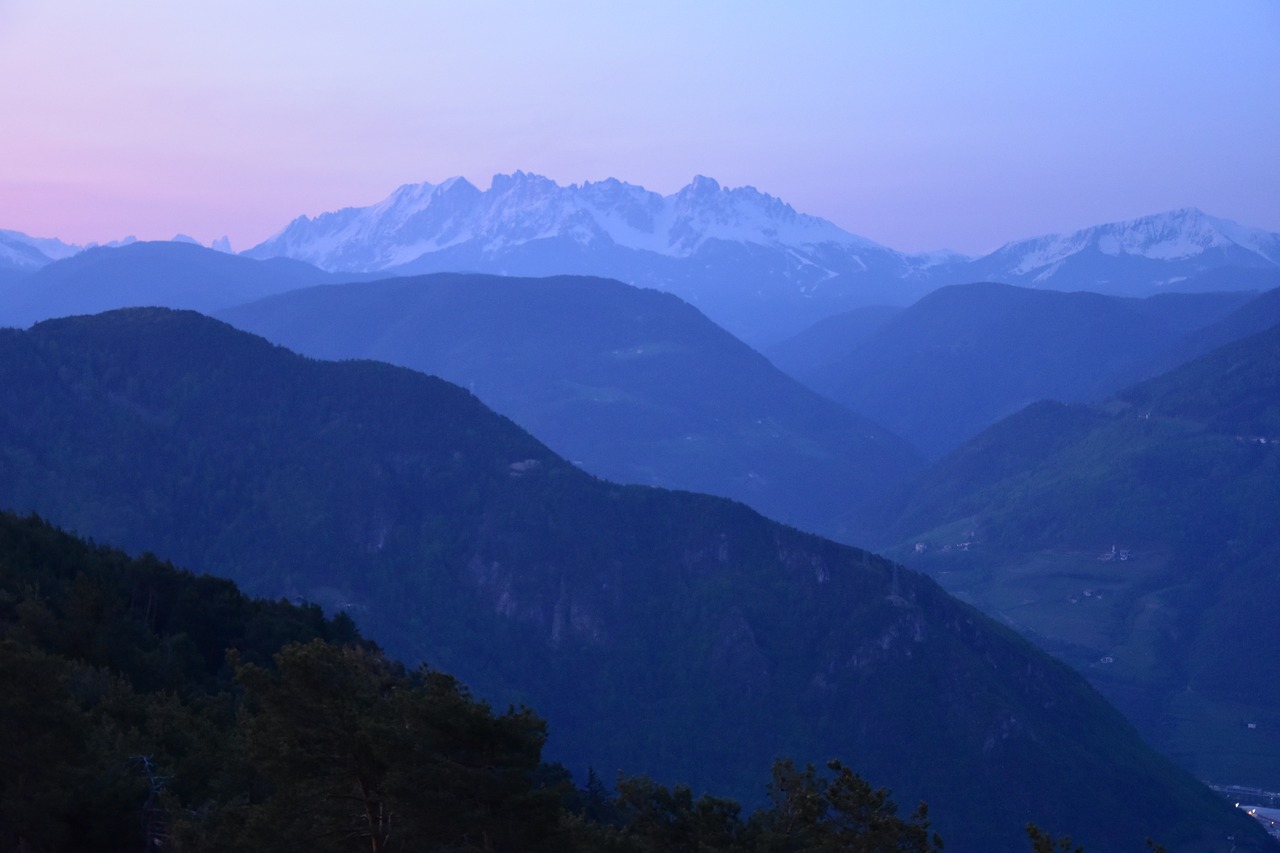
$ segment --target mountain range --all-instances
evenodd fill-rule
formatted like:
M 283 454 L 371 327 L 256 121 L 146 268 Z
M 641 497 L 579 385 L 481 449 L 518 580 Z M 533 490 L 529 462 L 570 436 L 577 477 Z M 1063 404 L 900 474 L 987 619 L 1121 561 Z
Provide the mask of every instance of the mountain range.
M 1115 295 L 1142 296 L 1161 291 L 1199 292 L 1220 289 L 1212 286 L 1211 272 L 1222 268 L 1275 271 L 1280 265 L 1280 236 L 1209 215 L 1192 207 L 1128 221 L 1106 224 L 1063 235 L 1051 235 L 1011 243 L 966 265 L 963 275 L 969 281 L 995 281 L 1061 290 L 1087 290 Z
M 765 359 L 673 295 L 587 277 L 521 279 L 479 275 L 440 274 L 332 284 L 372 276 L 328 274 L 307 263 L 287 259 L 251 260 L 179 242 L 136 242 L 120 248 L 94 248 L 40 269 L 14 288 L 0 289 L 0 324 L 22 328 L 36 321 L 131 306 L 157 306 L 210 312 L 308 355 L 329 358 L 374 358 L 441 376 L 467 388 L 590 472 L 615 481 L 688 489 L 740 499 L 771 517 L 845 541 L 850 520 L 921 466 L 918 454 L 889 431 L 824 398 L 771 366 Z
M 769 517 L 838 538 L 850 521 L 921 467 L 919 455 L 891 432 L 812 392 L 672 294 L 586 277 L 515 278 L 480 275 L 438 274 L 295 290 L 218 313 L 221 319 L 306 355 L 329 359 L 372 358 L 433 374 L 463 386 L 592 474 L 614 481 L 692 490 L 739 499 Z
M 134 243 L 118 248 L 95 248 L 52 263 L 0 292 L 0 323 L 21 327 L 38 320 L 134 305 L 157 305 L 217 312 L 235 324 L 312 355 L 334 358 L 372 357 L 444 376 L 465 386 L 588 470 L 614 480 L 697 490 L 741 499 L 772 517 L 851 543 L 875 541 L 878 531 L 859 525 L 863 507 L 876 503 L 920 463 L 893 432 L 930 457 L 937 457 L 1001 418 L 1034 400 L 1097 401 L 1125 386 L 1267 326 L 1280 316 L 1280 289 L 1254 299 L 1250 293 L 1164 294 L 1144 299 L 983 284 L 944 286 L 906 309 L 872 305 L 826 319 L 767 354 L 798 379 L 846 407 L 843 413 L 781 376 L 761 358 L 677 299 L 604 280 L 566 277 L 544 281 L 475 276 L 370 280 L 378 274 L 328 274 L 305 262 L 286 259 L 252 260 L 181 243 Z M 346 278 L 366 280 L 336 288 L 319 286 Z
M 21 271 L 33 271 L 42 267 L 53 261 L 69 257 L 81 251 L 82 247 L 65 243 L 55 238 L 41 238 L 31 237 L 21 232 L 0 229 L 0 269 L 9 269 Z
M 532 275 L 572 272 L 605 276 L 675 292 L 750 344 L 774 343 L 823 317 L 871 303 L 906 304 L 944 284 L 993 281 L 1064 290 L 1085 289 L 1122 296 L 1213 289 L 1198 277 L 1223 267 L 1280 274 L 1280 236 L 1187 209 L 1051 236 L 1013 242 L 975 259 L 949 252 L 901 253 L 841 230 L 826 220 L 799 214 L 780 200 L 749 187 L 729 189 L 701 176 L 673 195 L 664 196 L 614 180 L 562 187 L 543 177 L 521 173 L 496 176 L 486 192 L 458 177 L 443 183 L 404 185 L 380 204 L 298 219 L 247 253 L 253 257 L 294 257 L 334 271 L 416 272 L 466 270 Z
M 779 324 L 796 329 L 821 316 L 829 304 L 845 305 L 851 294 L 873 291 L 885 299 L 902 290 L 900 280 L 930 260 L 910 258 L 844 231 L 824 220 L 800 214 L 780 200 L 749 187 L 729 189 L 701 175 L 674 195 L 664 196 L 615 180 L 562 187 L 541 176 L 520 172 L 496 176 L 485 192 L 460 177 L 434 184 L 404 185 L 378 205 L 297 219 L 274 237 L 246 252 L 249 257 L 294 257 L 327 269 L 397 274 L 445 271 L 478 271 L 513 275 L 590 274 L 674 292 L 749 343 L 772 333 Z
M 440 183 L 405 184 L 378 204 L 297 218 L 272 237 L 244 253 L 249 257 L 301 259 L 330 272 L 394 275 L 436 272 L 481 272 L 527 276 L 578 274 L 606 277 L 675 293 L 756 348 L 775 344 L 826 317 L 869 304 L 906 305 L 943 285 L 987 281 L 1059 290 L 1088 290 L 1112 295 L 1143 296 L 1169 291 L 1260 290 L 1280 285 L 1280 237 L 1190 208 L 1011 243 L 978 258 L 952 252 L 902 253 L 847 232 L 828 221 L 796 212 L 789 204 L 751 187 L 727 188 L 702 175 L 667 197 L 615 179 L 562 186 L 544 177 L 519 171 L 494 177 L 486 191 L 457 176 Z M 66 252 L 65 244 L 1 232 L 0 267 L 10 279 Z
M 832 317 L 766 353 L 808 386 L 860 413 L 869 413 L 930 457 L 935 459 L 1004 417 L 1035 401 L 1096 402 L 1129 385 L 1206 351 L 1183 340 L 1238 311 L 1242 317 L 1267 316 L 1266 301 L 1250 292 L 1170 293 L 1140 299 L 1087 292 L 1069 293 L 993 283 L 977 283 L 942 287 L 906 308 L 890 311 L 863 308 Z
M 1073 836 L 1092 851 L 1131 850 L 1153 835 L 1174 850 L 1222 849 L 1255 832 L 1223 801 L 1145 746 L 1127 723 L 1071 670 L 943 592 L 931 581 L 873 555 L 796 532 L 724 499 L 604 483 L 585 474 L 459 388 L 434 378 L 375 362 L 315 362 L 196 314 L 143 309 L 40 323 L 27 331 L 0 329 L 0 502 L 136 551 L 147 550 L 236 580 L 268 596 L 299 596 L 345 611 L 391 652 L 453 671 L 495 701 L 532 702 L 551 722 L 550 754 L 580 768 L 587 760 L 754 799 L 760 794 L 742 787 L 781 753 L 809 761 L 844 756 L 906 803 L 927 799 L 949 850 L 1019 849 L 1026 820 Z
M 359 276 L 330 274 L 305 263 L 282 258 L 259 262 L 180 241 L 152 242 L 133 241 L 122 246 L 89 248 L 43 266 L 5 287 L 0 281 L 0 323 L 20 328 L 45 319 L 133 306 L 158 306 L 211 312 L 299 287 L 350 280 Z

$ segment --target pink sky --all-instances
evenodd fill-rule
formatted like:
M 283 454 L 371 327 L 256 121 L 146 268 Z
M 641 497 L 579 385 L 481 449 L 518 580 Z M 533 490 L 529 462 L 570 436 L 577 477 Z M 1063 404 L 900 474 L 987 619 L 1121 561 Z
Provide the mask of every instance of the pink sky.
M 853 232 L 898 249 L 984 251 L 1014 239 L 1188 206 L 1280 233 L 1280 5 L 1270 0 L 1213 4 L 1146 0 L 1064 3 L 649 2 L 632 6 L 591 2 L 253 2 L 195 3 L 0 0 L 0 116 L 0 227 L 77 242 L 190 235 L 205 242 L 227 234 L 237 250 L 259 242 L 300 214 L 374 203 L 400 184 L 463 175 L 483 189 L 495 172 L 536 171 L 562 183 L 615 177 L 669 194 L 701 172 L 730 187 L 749 184 Z

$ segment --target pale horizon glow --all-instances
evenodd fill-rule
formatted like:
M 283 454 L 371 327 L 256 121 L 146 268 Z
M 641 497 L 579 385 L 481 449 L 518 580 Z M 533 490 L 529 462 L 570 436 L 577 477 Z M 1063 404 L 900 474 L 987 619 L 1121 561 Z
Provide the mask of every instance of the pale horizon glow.
M 226 234 L 237 251 L 256 245 L 299 215 L 377 203 L 399 185 L 463 176 L 483 190 L 494 174 L 525 170 L 565 184 L 616 178 L 667 195 L 702 173 L 729 187 L 749 185 L 846 230 L 898 250 L 986 252 L 1006 242 L 1186 207 L 1280 233 L 1280 49 L 1280 4 L 1265 0 L 1201 4 L 1177 2 L 1030 4 L 1008 0 L 955 4 L 703 2 L 631 5 L 570 2 L 279 2 L 182 3 L 0 0 L 0 115 L 0 227 L 77 243 L 190 235 L 206 244 Z

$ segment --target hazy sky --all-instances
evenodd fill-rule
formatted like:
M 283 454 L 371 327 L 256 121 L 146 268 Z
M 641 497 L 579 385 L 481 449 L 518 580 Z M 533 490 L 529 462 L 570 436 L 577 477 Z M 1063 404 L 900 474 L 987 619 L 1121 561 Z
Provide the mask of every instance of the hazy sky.
M 667 194 L 703 173 L 729 186 L 751 185 L 856 233 L 901 250 L 988 250 L 1008 240 L 1187 206 L 1280 232 L 1280 3 L 1275 0 L 844 2 L 556 2 L 273 0 L 0 0 L 0 227 L 79 242 L 188 233 L 205 242 L 227 233 L 238 250 L 258 243 L 297 215 L 377 202 L 400 184 L 464 176 L 484 189 L 495 172 L 534 171 L 564 184 L 613 176 Z

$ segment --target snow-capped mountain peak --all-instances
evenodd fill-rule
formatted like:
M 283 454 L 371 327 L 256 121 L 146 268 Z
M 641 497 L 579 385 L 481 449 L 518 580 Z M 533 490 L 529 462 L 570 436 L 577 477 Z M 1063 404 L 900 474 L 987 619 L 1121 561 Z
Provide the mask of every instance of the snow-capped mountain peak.
M 65 243 L 57 238 L 37 238 L 18 231 L 0 229 L 0 266 L 29 271 L 37 269 L 53 261 L 69 257 L 81 251 L 82 247 Z
M 1202 273 L 1217 269 L 1259 269 L 1280 267 L 1280 237 L 1188 208 L 1009 244 L 988 255 L 972 258 L 952 252 L 902 254 L 845 231 L 826 220 L 797 212 L 790 204 L 750 186 L 728 187 L 702 174 L 667 196 L 613 178 L 564 186 L 534 172 L 496 174 L 484 191 L 459 176 L 439 183 L 405 184 L 377 204 L 298 219 L 269 240 L 244 254 L 259 258 L 288 255 L 331 271 L 409 273 L 466 270 L 519 275 L 592 274 L 672 291 L 745 338 L 761 340 L 840 308 L 872 303 L 901 304 L 943 285 L 990 280 L 1025 286 L 1137 295 L 1202 285 Z M 1229 271 L 1208 284 L 1212 288 L 1244 286 Z
M 1098 250 L 1110 255 L 1129 254 L 1160 260 L 1177 260 L 1193 257 L 1213 248 L 1223 248 L 1234 245 L 1265 255 L 1266 232 L 1252 231 L 1231 221 L 1209 216 L 1197 208 L 1185 208 L 1094 228 Z
M 469 243 L 488 257 L 537 240 L 566 238 L 583 245 L 601 243 L 673 257 L 687 257 L 711 239 L 780 248 L 833 244 L 847 250 L 886 250 L 872 242 L 845 232 L 826 220 L 799 214 L 789 205 L 752 187 L 725 188 L 712 178 L 699 176 L 673 195 L 665 196 L 614 179 L 562 186 L 541 175 L 520 171 L 493 176 L 489 190 L 481 191 L 459 176 L 440 183 L 404 184 L 382 201 L 365 208 L 349 208 L 311 218 L 301 217 L 248 254 L 254 257 L 287 255 L 334 270 L 373 271 L 399 266 L 429 253 Z
M 1217 237 L 1260 255 L 1275 264 L 1280 265 L 1280 235 L 1245 226 L 1234 221 L 1206 215 L 1197 209 L 1191 208 L 1187 212 L 1201 219 L 1205 227 L 1212 229 Z
M 1013 273 L 1023 275 L 1045 270 L 1087 250 L 1115 257 L 1128 256 L 1157 261 L 1176 261 L 1194 258 L 1214 249 L 1245 251 L 1273 263 L 1280 263 L 1280 241 L 1275 234 L 1248 228 L 1232 221 L 1210 216 L 1195 208 L 1184 208 L 1130 220 L 1099 225 L 1067 234 L 1049 235 L 1007 244 L 992 255 L 1016 259 L 1010 268 Z

